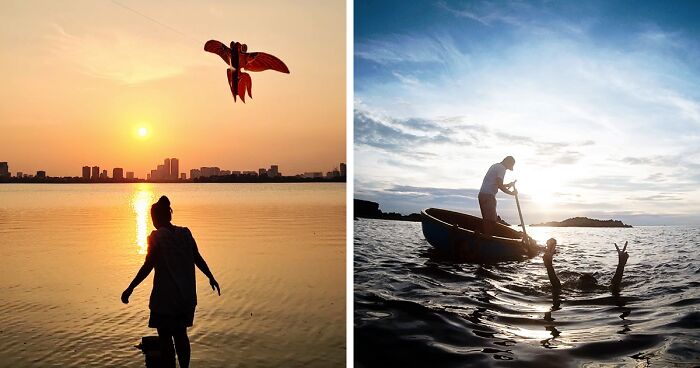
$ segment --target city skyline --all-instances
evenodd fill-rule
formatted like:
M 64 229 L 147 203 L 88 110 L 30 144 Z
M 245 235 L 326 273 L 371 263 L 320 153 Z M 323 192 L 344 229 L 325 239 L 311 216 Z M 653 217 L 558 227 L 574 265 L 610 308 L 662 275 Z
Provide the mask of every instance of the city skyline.
M 0 66 L 6 71 L 5 88 L 1 91 L 0 128 L 6 138 L 0 151 L 1 158 L 12 163 L 13 171 L 34 172 L 39 169 L 56 176 L 75 176 L 75 163 L 79 162 L 109 168 L 120 167 L 144 176 L 164 153 L 174 148 L 190 161 L 223 167 L 261 167 L 273 161 L 293 172 L 328 167 L 345 160 L 345 7 L 343 3 L 302 1 L 292 4 L 276 1 L 274 6 L 211 2 L 181 3 L 122 1 L 125 8 L 111 2 L 76 1 L 68 3 L 31 0 L 7 4 L 0 13 L 0 20 L 7 26 L 0 31 L 0 38 L 5 41 Z M 244 103 L 233 103 L 220 61 L 203 51 L 203 44 L 210 39 L 245 42 L 253 51 L 264 50 L 283 58 L 291 71 L 290 75 L 258 73 L 252 97 Z M 247 14 L 231 24 L 230 15 Z M 258 23 L 261 19 L 273 20 L 261 29 Z M 304 16 L 303 27 L 294 19 Z
M 281 176 L 285 176 L 292 177 L 296 176 L 307 177 L 319 177 L 316 175 L 311 176 L 306 174 L 321 174 L 321 177 L 342 176 L 346 176 L 346 164 L 343 162 L 333 166 L 328 172 L 320 171 L 306 171 L 284 175 L 279 169 L 279 165 L 271 164 L 269 168 L 259 168 L 255 170 L 236 170 L 222 169 L 217 166 L 202 166 L 187 170 L 179 169 L 179 158 L 164 158 L 164 164 L 158 166 L 158 168 L 164 167 L 166 162 L 171 162 L 175 161 L 174 172 L 169 170 L 169 174 L 167 177 L 159 176 L 155 178 L 150 177 L 157 170 L 152 170 L 142 176 L 137 175 L 134 171 L 130 171 L 122 167 L 116 167 L 110 168 L 97 165 L 92 166 L 86 165 L 82 166 L 79 175 L 52 175 L 46 170 L 14 171 L 9 161 L 0 161 L 0 177 L 6 176 L 14 178 L 21 177 L 27 178 L 31 177 L 35 177 L 41 173 L 46 177 L 63 178 L 80 178 L 91 181 L 106 179 L 140 179 L 148 181 L 187 180 L 194 179 L 190 174 L 195 170 L 202 171 L 201 169 L 211 169 L 217 173 L 209 175 L 197 175 L 197 177 L 233 175 L 249 175 L 253 174 L 259 177 L 263 175 L 272 177 Z M 108 175 L 111 168 L 112 176 Z M 37 175 L 29 174 L 36 171 Z M 185 174 L 185 178 L 181 177 Z

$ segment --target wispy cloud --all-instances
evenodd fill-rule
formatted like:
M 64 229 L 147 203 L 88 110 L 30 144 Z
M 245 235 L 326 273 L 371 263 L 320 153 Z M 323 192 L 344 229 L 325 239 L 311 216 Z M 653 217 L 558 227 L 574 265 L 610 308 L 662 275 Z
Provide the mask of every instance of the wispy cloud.
M 54 56 L 59 61 L 70 63 L 83 73 L 98 78 L 102 78 L 125 84 L 132 84 L 172 77 L 183 73 L 189 68 L 201 64 L 195 54 L 185 45 L 175 42 L 164 45 L 162 40 L 153 39 L 145 35 L 138 35 L 118 30 L 105 30 L 88 34 L 71 34 L 62 26 L 55 23 L 52 27 L 52 32 L 48 37 L 52 44 Z

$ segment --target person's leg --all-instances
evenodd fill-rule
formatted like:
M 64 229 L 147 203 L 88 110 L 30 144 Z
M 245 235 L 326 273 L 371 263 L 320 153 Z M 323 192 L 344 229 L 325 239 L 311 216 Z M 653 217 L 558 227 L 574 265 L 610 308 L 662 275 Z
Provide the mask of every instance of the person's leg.
M 496 219 L 496 203 L 495 196 L 487 195 L 489 194 L 480 193 L 478 197 L 481 211 L 482 215 L 483 227 L 483 233 L 488 236 L 492 235 L 494 230 Z
M 158 328 L 157 330 L 159 338 L 161 354 L 161 366 L 165 368 L 175 368 L 175 353 L 173 345 L 173 337 L 172 332 L 167 329 L 162 328 Z
M 186 327 L 184 327 L 176 331 L 173 336 L 179 364 L 181 368 L 188 368 L 189 366 L 191 352 L 189 339 L 187 333 Z

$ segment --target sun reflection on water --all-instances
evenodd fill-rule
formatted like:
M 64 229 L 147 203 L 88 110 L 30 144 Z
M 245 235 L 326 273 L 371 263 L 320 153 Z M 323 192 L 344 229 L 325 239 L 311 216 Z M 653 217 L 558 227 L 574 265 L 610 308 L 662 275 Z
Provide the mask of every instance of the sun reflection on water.
M 139 254 L 145 254 L 147 250 L 147 239 L 149 224 L 149 210 L 150 206 L 153 202 L 153 192 L 150 184 L 141 183 L 137 185 L 136 190 L 133 194 L 131 199 L 132 207 L 136 216 L 136 232 L 135 243 Z

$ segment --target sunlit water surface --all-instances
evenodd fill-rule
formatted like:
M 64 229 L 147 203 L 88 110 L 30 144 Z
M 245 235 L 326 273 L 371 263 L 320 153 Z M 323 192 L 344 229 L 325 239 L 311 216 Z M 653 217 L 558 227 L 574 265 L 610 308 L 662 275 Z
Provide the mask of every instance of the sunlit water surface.
M 204 257 L 221 285 L 222 295 L 217 297 L 209 287 L 206 277 L 197 271 L 198 306 L 190 333 L 193 367 L 317 366 L 322 367 L 345 365 L 345 185 L 341 184 L 98 184 L 94 185 L 0 185 L 0 367 L 144 367 L 144 361 L 140 351 L 134 348 L 142 336 L 155 335 L 155 330 L 147 328 L 148 300 L 152 284 L 152 274 L 136 290 L 127 306 L 118 299 L 143 262 L 147 236 L 152 230 L 149 214 L 150 205 L 161 195 L 169 195 L 174 210 L 173 223 L 190 228 Z
M 355 362 L 359 367 L 429 367 L 500 366 L 527 367 L 608 366 L 695 366 L 700 364 L 700 227 L 639 227 L 628 229 L 577 228 L 531 228 L 527 231 L 542 244 L 551 236 L 557 238 L 560 244 L 553 264 L 564 284 L 570 286 L 557 299 L 553 298 L 541 256 L 525 261 L 490 265 L 456 264 L 433 256 L 418 223 L 360 219 L 354 222 L 354 288 Z M 607 289 L 617 264 L 617 257 L 613 241 L 619 244 L 629 240 L 628 251 L 630 255 L 625 271 L 620 296 L 612 295 Z M 572 286 L 583 272 L 593 274 L 601 285 L 597 290 L 581 291 Z

